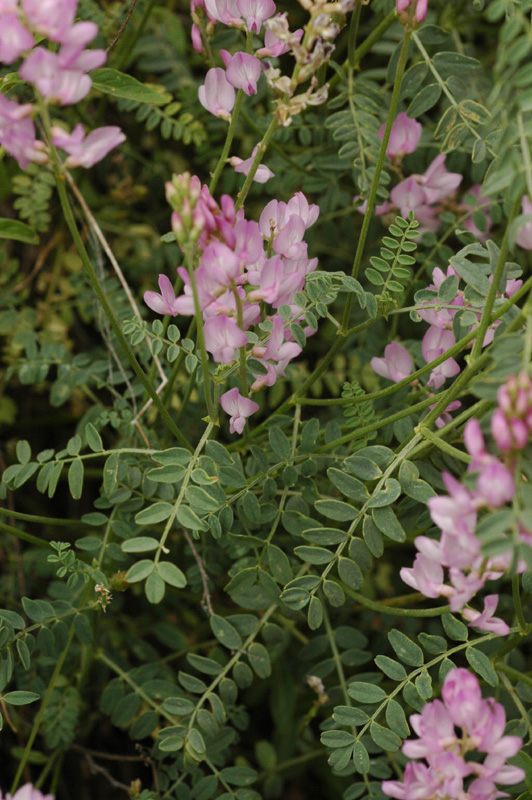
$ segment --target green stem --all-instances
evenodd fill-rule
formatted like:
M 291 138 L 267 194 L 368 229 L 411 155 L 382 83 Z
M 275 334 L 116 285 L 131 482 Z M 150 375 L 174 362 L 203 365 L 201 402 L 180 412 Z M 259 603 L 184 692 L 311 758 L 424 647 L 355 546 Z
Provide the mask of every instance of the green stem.
M 362 6 L 360 1 L 356 5 L 351 18 L 348 39 L 348 59 L 347 59 L 349 68 L 352 69 L 355 67 L 356 59 L 356 42 L 360 19 Z
M 237 93 L 235 105 L 232 112 L 231 119 L 224 146 L 211 180 L 209 187 L 210 194 L 213 194 L 217 185 L 227 160 L 236 129 L 239 114 L 244 94 L 243 90 L 239 89 Z
M 420 425 L 418 429 L 422 436 L 432 442 L 439 449 L 460 461 L 469 464 L 471 461 L 471 456 L 448 443 L 442 438 L 433 433 L 431 430 L 424 425 Z
M 524 617 L 520 593 L 520 580 L 518 574 L 512 577 L 512 594 L 517 621 L 522 632 L 526 632 L 529 626 L 527 624 Z
M 205 399 L 208 415 L 211 422 L 215 421 L 214 411 L 212 402 L 211 391 L 211 378 L 209 368 L 209 360 L 205 345 L 204 333 L 203 314 L 200 306 L 192 255 L 187 247 L 185 253 L 185 259 L 193 294 L 196 324 L 197 328 L 197 341 L 201 359 Z
M 40 547 L 50 548 L 50 544 L 46 541 L 42 540 L 37 537 L 17 529 L 17 528 L 1 523 L 0 524 L 0 532 L 2 532 Z
M 32 747 L 39 730 L 44 714 L 49 703 L 58 680 L 66 657 L 73 639 L 74 633 L 74 625 L 71 624 L 66 645 L 59 658 L 54 669 L 40 708 L 35 718 L 32 729 L 18 767 L 11 789 L 11 795 L 13 795 L 17 789 L 25 767 L 31 752 Z
M 351 276 L 356 279 L 360 268 L 370 224 L 372 220 L 380 178 L 386 156 L 386 151 L 392 126 L 395 119 L 401 88 L 402 81 L 408 57 L 411 33 L 406 31 L 400 53 L 384 134 L 368 199 L 367 207 L 364 217 L 355 255 Z M 347 330 L 354 296 L 354 292 L 349 292 L 347 296 L 342 323 L 342 329 Z
M 257 147 L 257 151 L 245 181 L 238 195 L 235 206 L 236 212 L 243 206 L 257 170 L 263 158 L 269 144 L 278 126 L 278 121 L 276 115 L 274 114 L 264 135 L 261 141 Z
M 339 682 L 342 689 L 342 693 L 344 698 L 344 702 L 346 706 L 352 706 L 351 699 L 348 693 L 348 689 L 342 662 L 338 647 L 336 643 L 335 632 L 331 625 L 326 605 L 323 602 L 323 617 L 325 625 L 326 634 L 334 661 Z
M 491 316 L 497 293 L 499 290 L 499 284 L 504 268 L 508 252 L 509 244 L 509 238 L 511 223 L 517 214 L 521 201 L 521 197 L 515 200 L 511 210 L 493 275 L 490 287 L 480 322 L 477 331 L 470 358 L 471 364 L 478 358 L 483 346 L 485 336 L 491 324 Z
M 519 681 L 529 686 L 532 686 L 532 677 L 513 668 L 504 663 L 496 663 L 496 670 L 505 674 L 509 677 L 515 681 Z
M 248 397 L 248 383 L 246 357 L 246 345 L 239 348 L 239 373 L 240 377 L 241 393 L 244 397 Z M 233 286 L 233 292 L 237 313 L 237 324 L 241 331 L 244 331 L 243 308 L 243 304 L 236 286 Z
M 408 417 L 417 412 L 422 411 L 434 403 L 434 398 L 427 398 L 422 401 L 374 423 L 360 428 L 340 438 L 320 447 L 315 451 L 318 453 L 323 453 L 354 440 L 361 438 L 374 431 L 378 430 L 399 420 Z
M 390 606 L 374 601 L 351 589 L 342 582 L 339 582 L 346 595 L 355 600 L 363 606 L 374 611 L 387 615 L 409 617 L 435 617 L 440 616 L 450 611 L 449 605 L 426 609 L 408 608 L 399 608 Z
M 520 713 L 525 724 L 528 730 L 529 740 L 532 739 L 532 723 L 530 719 L 530 716 L 517 694 L 513 686 L 504 672 L 500 671 L 500 677 L 506 690 Z M 529 781 L 529 788 L 532 788 L 530 784 L 530 778 Z
M 172 512 L 165 525 L 154 560 L 156 567 L 164 549 L 165 543 L 169 535 L 182 502 L 185 496 L 186 491 L 191 478 L 191 474 L 196 465 L 205 444 L 208 440 L 215 423 L 210 422 L 207 426 L 188 465 L 178 496 L 173 506 Z
M 24 521 L 43 524 L 47 525 L 60 526 L 87 525 L 80 519 L 63 519 L 27 514 L 6 509 L 0 506 L 0 515 L 19 520 Z
M 53 169 L 63 214 L 92 287 L 113 330 L 131 366 L 157 408 L 165 424 L 181 445 L 192 451 L 191 445 L 178 428 L 143 370 L 122 330 L 119 322 L 113 311 L 109 301 L 97 276 L 78 230 L 71 205 L 69 201 L 59 163 L 55 149 L 51 147 Z M 47 119 L 47 128 L 50 133 L 49 119 L 43 113 L 43 118 Z

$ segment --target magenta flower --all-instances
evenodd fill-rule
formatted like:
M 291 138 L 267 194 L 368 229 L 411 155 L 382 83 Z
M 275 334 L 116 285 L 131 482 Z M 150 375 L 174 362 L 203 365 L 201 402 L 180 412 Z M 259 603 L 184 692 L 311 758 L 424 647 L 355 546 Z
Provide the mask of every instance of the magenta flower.
M 45 144 L 35 138 L 35 127 L 31 116 L 34 107 L 30 104 L 19 104 L 6 98 L 4 94 L 0 93 L 0 145 L 17 160 L 21 169 L 27 169 L 29 162 L 46 163 L 48 157 L 44 150 Z
M 411 210 L 417 215 L 417 209 L 425 204 L 429 202 L 426 193 L 417 180 L 415 176 L 411 176 L 395 186 L 390 193 L 390 199 L 394 205 L 399 209 L 402 216 L 406 218 Z
M 427 10 L 427 0 L 396 0 L 396 9 L 398 15 L 404 12 L 414 3 L 415 7 L 414 18 L 417 23 L 423 22 L 426 16 Z
M 422 125 L 415 120 L 409 118 L 405 112 L 400 112 L 394 121 L 391 130 L 386 153 L 390 158 L 395 157 L 401 158 L 405 155 L 414 152 L 419 142 L 422 132 Z M 382 140 L 384 136 L 385 125 L 382 126 L 378 134 Z
M 227 25 L 231 25 L 234 23 L 241 23 L 237 0 L 204 0 L 206 10 L 211 18 Z
M 413 365 L 412 358 L 406 348 L 399 343 L 394 341 L 385 347 L 384 358 L 372 358 L 370 363 L 373 370 L 379 375 L 389 379 L 396 383 L 407 377 L 412 373 Z
M 236 172 L 248 175 L 254 160 L 257 150 L 257 146 L 253 147 L 252 155 L 248 159 L 244 160 L 236 156 L 231 157 L 230 162 Z M 274 177 L 274 173 L 264 164 L 260 164 L 254 175 L 254 181 L 261 184 L 266 183 L 270 178 Z
M 238 52 L 232 56 L 227 50 L 221 50 L 220 52 L 227 70 L 225 74 L 227 80 L 234 88 L 241 89 L 248 95 L 256 94 L 257 90 L 257 83 L 260 77 L 262 69 L 260 60 L 253 56 L 244 52 Z
M 423 175 L 417 176 L 424 190 L 429 204 L 434 203 L 446 198 L 454 192 L 459 186 L 462 180 L 463 175 L 456 173 L 452 173 L 447 170 L 445 166 L 446 155 L 440 153 L 431 163 Z
M 78 0 L 22 0 L 22 7 L 29 25 L 39 33 L 56 42 L 62 42 L 63 38 L 74 23 L 78 4 Z
M 273 18 L 271 22 L 266 24 L 266 28 L 264 36 L 264 42 L 265 46 L 256 51 L 255 55 L 259 58 L 277 57 L 288 52 L 293 44 L 299 43 L 303 35 L 303 29 L 299 29 L 292 33 L 289 32 L 288 24 L 286 14 L 279 13 Z M 275 31 L 270 28 L 272 24 L 283 29 L 286 35 L 282 38 L 276 35 Z
M 53 795 L 44 795 L 30 783 L 26 783 L 17 790 L 14 795 L 8 794 L 5 795 L 5 800 L 55 800 Z M 1 800 L 2 794 L 0 790 L 0 800 Z
M 431 326 L 425 333 L 422 343 L 422 351 L 423 357 L 427 363 L 429 363 L 442 355 L 456 343 L 452 331 Z M 460 368 L 454 358 L 449 358 L 432 370 L 427 386 L 431 386 L 438 390 L 441 387 L 447 378 L 452 377 L 460 372 Z
M 212 68 L 207 72 L 204 85 L 200 86 L 198 90 L 198 97 L 201 103 L 209 112 L 226 120 L 230 120 L 231 112 L 235 103 L 236 98 L 234 88 L 228 81 L 224 70 L 220 68 Z
M 78 123 L 70 135 L 61 128 L 55 125 L 52 129 L 52 144 L 60 148 L 69 154 L 66 160 L 66 165 L 72 167 L 80 166 L 89 168 L 100 161 L 114 148 L 125 141 L 126 137 L 119 127 L 113 126 L 106 126 L 94 130 L 86 136 L 82 125 Z
M 0 33 L 0 61 L 6 64 L 11 64 L 16 60 L 26 51 L 31 49 L 35 43 L 32 35 L 21 23 L 16 13 L 9 13 L 1 16 Z
M 65 105 L 75 104 L 85 97 L 90 90 L 92 82 L 89 76 L 77 69 L 65 69 L 61 61 L 60 54 L 54 53 L 39 46 L 31 52 L 20 68 L 19 73 L 24 80 L 34 84 L 42 95 L 49 100 Z
M 504 708 L 492 698 L 483 699 L 477 678 L 466 670 L 454 668 L 447 674 L 442 687 L 442 702 L 438 700 L 427 703 L 420 715 L 412 715 L 409 721 L 419 738 L 404 742 L 403 753 L 414 758 L 424 758 L 427 763 L 407 762 L 403 781 L 384 781 L 381 789 L 389 796 L 403 800 L 426 800 L 430 798 L 446 798 L 450 800 L 492 800 L 505 794 L 497 790 L 496 783 L 505 785 L 519 783 L 525 776 L 525 770 L 505 764 L 506 760 L 516 754 L 522 745 L 521 737 L 504 735 L 506 717 Z M 473 751 L 477 751 L 477 758 L 470 760 L 466 757 Z M 455 726 L 462 729 L 460 733 L 456 733 Z M 484 760 L 478 758 L 478 754 L 484 754 Z M 469 786 L 463 784 L 471 777 Z
M 166 275 L 160 273 L 158 283 L 161 291 L 160 294 L 153 291 L 146 291 L 144 294 L 144 301 L 149 308 L 159 314 L 175 316 L 179 313 L 176 307 L 176 296 L 172 284 Z
M 205 346 L 208 352 L 212 353 L 213 359 L 216 363 L 228 364 L 235 359 L 236 352 L 239 348 L 247 345 L 248 339 L 246 335 L 239 327 L 235 319 L 224 315 L 209 317 L 204 324 L 204 330 Z
M 241 434 L 246 424 L 247 418 L 258 411 L 260 407 L 258 403 L 242 396 L 236 387 L 223 394 L 220 398 L 220 404 L 225 412 L 230 415 L 230 433 L 236 433 Z
M 237 5 L 239 13 L 245 20 L 248 31 L 259 34 L 264 21 L 270 17 L 275 13 L 276 9 L 274 0 L 237 0 Z
M 471 609 L 464 609 L 461 614 L 468 622 L 470 626 L 485 631 L 491 632 L 503 636 L 508 634 L 509 630 L 509 626 L 502 620 L 494 616 L 498 602 L 498 595 L 495 594 L 484 597 L 484 609 L 482 613 Z

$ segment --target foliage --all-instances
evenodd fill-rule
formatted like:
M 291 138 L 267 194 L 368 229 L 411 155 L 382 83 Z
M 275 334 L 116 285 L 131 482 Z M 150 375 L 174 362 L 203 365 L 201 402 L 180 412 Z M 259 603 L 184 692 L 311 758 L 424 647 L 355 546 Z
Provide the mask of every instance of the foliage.
M 454 666 L 468 667 L 507 710 L 507 733 L 525 740 L 513 763 L 526 771 L 526 783 L 504 787 L 511 797 L 525 797 L 532 785 L 530 648 L 532 579 L 531 446 L 500 448 L 491 421 L 505 382 L 532 369 L 530 237 L 532 80 L 529 0 L 450 3 L 431 0 L 427 20 L 418 25 L 397 14 L 390 0 L 345 4 L 333 21 L 334 54 L 326 39 L 278 85 L 292 55 L 273 57 L 254 94 L 239 93 L 230 125 L 197 101 L 208 68 L 222 65 L 220 50 L 256 52 L 264 37 L 212 22 L 195 10 L 205 52 L 192 49 L 189 3 L 163 0 L 97 3 L 81 0 L 78 15 L 99 25 L 97 47 L 111 47 L 106 65 L 92 72 L 92 92 L 75 106 L 47 104 L 40 120 L 46 141 L 48 124 L 122 126 L 128 140 L 88 171 L 51 159 L 22 171 L 6 151 L 0 163 L 1 480 L 0 485 L 0 703 L 1 791 L 13 793 L 24 777 L 63 800 L 80 781 L 87 797 L 114 797 L 117 789 L 139 800 L 253 800 L 296 797 L 383 800 L 382 781 L 401 779 L 407 759 L 400 749 L 413 728 L 408 718 L 440 695 L 443 679 Z M 214 361 L 205 345 L 203 315 L 157 314 L 141 300 L 165 274 L 178 297 L 185 297 L 203 248 L 187 172 L 212 187 L 210 213 L 227 215 L 212 239 L 219 244 L 244 207 L 246 220 L 258 222 L 266 203 L 302 192 L 321 214 L 294 244 L 318 259 L 287 302 L 254 299 L 260 315 L 231 359 Z M 424 594 L 400 578 L 420 547 L 440 544 L 432 501 L 459 485 L 476 497 L 474 513 L 484 570 L 490 558 L 507 558 L 480 595 L 500 594 L 498 613 L 511 630 L 507 636 L 463 622 L 448 590 Z M 477 479 L 491 457 L 510 470 L 515 492 L 498 506 L 478 499 Z M 241 435 L 231 434 L 219 398 L 236 386 L 260 404 Z M 423 126 L 419 144 L 403 152 L 383 145 L 400 111 Z M 256 144 L 273 177 L 261 185 L 234 171 L 230 157 L 249 158 Z M 399 338 L 411 362 L 410 372 L 387 376 L 374 365 Z M 306 48 L 313 28 L 305 4 L 278 3 L 293 30 L 304 26 Z M 462 179 L 438 195 L 427 174 L 439 154 L 446 155 L 445 172 Z M 2 92 L 25 103 L 31 90 L 10 65 L 3 73 Z M 393 189 L 408 180 L 411 193 L 433 190 L 428 199 L 400 207 Z M 474 454 L 463 429 L 479 419 L 488 450 Z M 278 322 L 292 359 L 269 357 Z M 233 322 L 243 310 L 235 281 L 218 318 L 234 300 Z M 427 344 L 432 315 L 440 315 L 442 344 Z M 265 258 L 298 261 L 274 250 L 275 234 L 265 238 Z M 305 93 L 327 85 L 329 94 L 297 109 Z M 316 66 L 316 85 L 297 81 L 309 64 Z M 439 383 L 437 370 L 452 360 L 454 370 Z M 471 595 L 464 610 L 475 613 L 479 600 Z

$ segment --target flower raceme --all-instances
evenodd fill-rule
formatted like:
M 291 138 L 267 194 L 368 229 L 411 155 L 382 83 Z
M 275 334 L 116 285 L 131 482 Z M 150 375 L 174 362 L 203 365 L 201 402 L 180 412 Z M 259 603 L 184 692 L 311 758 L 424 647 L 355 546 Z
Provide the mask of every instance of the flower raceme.
M 430 598 L 441 596 L 448 597 L 452 611 L 461 613 L 472 627 L 504 635 L 510 630 L 504 621 L 493 616 L 499 599 L 494 593 L 485 598 L 483 613 L 464 607 L 484 586 L 487 581 L 500 578 L 513 563 L 514 554 L 511 548 L 487 558 L 482 552 L 481 541 L 475 534 L 479 511 L 497 509 L 512 501 L 516 491 L 513 473 L 515 454 L 527 444 L 532 428 L 524 420 L 532 420 L 532 397 L 530 377 L 526 375 L 512 376 L 498 391 L 498 406 L 491 421 L 495 441 L 503 455 L 503 459 L 488 452 L 478 420 L 470 419 L 464 428 L 464 442 L 471 459 L 468 469 L 470 477 L 466 485 L 444 471 L 442 477 L 449 495 L 430 497 L 427 503 L 432 520 L 442 533 L 439 540 L 421 536 L 414 540 L 418 551 L 413 566 L 401 569 L 401 577 L 406 583 Z M 532 545 L 532 534 L 520 523 L 517 529 L 518 543 Z M 515 568 L 519 574 L 528 568 L 522 559 L 518 559 Z M 445 583 L 445 570 L 448 570 L 448 581 Z
M 497 784 L 510 785 L 520 783 L 526 775 L 523 769 L 506 764 L 507 759 L 516 755 L 522 746 L 522 739 L 517 736 L 505 736 L 506 716 L 504 708 L 492 698 L 483 699 L 477 678 L 466 669 L 454 668 L 449 671 L 442 685 L 442 700 L 437 699 L 426 704 L 421 713 L 410 715 L 410 725 L 419 738 L 404 741 L 402 752 L 409 758 L 426 760 L 408 762 L 404 771 L 403 781 L 383 781 L 382 786 L 383 793 L 399 800 L 428 800 L 432 798 L 446 798 L 450 800 L 488 800 L 505 795 L 497 790 Z
M 89 93 L 92 83 L 88 73 L 106 62 L 106 52 L 98 49 L 86 50 L 87 45 L 97 36 L 98 28 L 93 22 L 75 22 L 78 0 L 14 0 L 8 3 L 0 3 L 0 60 L 9 65 L 23 56 L 19 72 L 22 79 L 34 85 L 46 102 L 62 105 L 71 105 L 78 102 Z M 0 94 L 0 145 L 17 160 L 22 169 L 26 169 L 30 162 L 44 163 L 47 159 L 44 142 L 37 141 L 32 117 L 34 110 L 31 104 L 20 105 Z M 61 128 L 54 127 L 54 142 L 68 153 L 67 166 L 91 167 L 125 139 L 119 128 L 106 127 L 93 131 L 85 138 L 82 126 L 77 126 L 69 137 Z M 34 35 L 45 36 L 60 46 L 56 53 L 42 46 L 35 47 Z
M 286 320 L 276 311 L 282 306 L 290 306 L 291 322 L 298 322 L 303 310 L 295 303 L 294 296 L 303 288 L 306 276 L 317 268 L 317 259 L 309 259 L 306 244 L 303 240 L 306 230 L 318 219 L 319 207 L 309 203 L 300 191 L 287 202 L 270 201 L 261 214 L 259 223 L 245 219 L 243 210 L 236 212 L 233 200 L 227 195 L 222 196 L 219 205 L 198 178 L 187 174 L 177 176 L 167 186 L 167 197 L 173 209 L 172 226 L 178 242 L 183 248 L 191 241 L 197 242 L 199 258 L 192 280 L 187 268 L 180 267 L 176 270 L 183 283 L 183 292 L 176 297 L 171 281 L 166 275 L 159 275 L 160 293 L 148 290 L 144 296 L 145 303 L 158 314 L 173 315 L 194 315 L 198 304 L 202 316 L 205 347 L 217 364 L 229 365 L 235 360 L 238 351 L 248 346 L 248 331 L 255 325 L 262 325 L 251 337 L 255 342 L 248 353 L 261 365 L 261 375 L 251 370 L 254 379 L 252 392 L 273 384 L 284 375 L 289 362 L 301 353 L 302 347 L 292 340 Z M 242 433 L 247 417 L 259 409 L 259 405 L 239 393 L 236 388 L 222 395 L 221 406 L 231 417 L 230 432 Z M 306 327 L 304 335 L 311 335 L 315 330 Z

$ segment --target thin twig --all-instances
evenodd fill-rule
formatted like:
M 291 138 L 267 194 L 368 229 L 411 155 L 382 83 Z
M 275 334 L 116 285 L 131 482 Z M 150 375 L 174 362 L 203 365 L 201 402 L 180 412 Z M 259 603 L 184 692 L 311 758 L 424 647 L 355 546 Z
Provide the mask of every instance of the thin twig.
M 15 293 L 20 291 L 28 285 L 43 267 L 51 250 L 53 250 L 61 238 L 61 233 L 55 233 L 42 249 L 39 254 L 36 260 L 33 268 L 29 274 L 11 290 Z
M 184 532 L 185 537 L 191 549 L 199 570 L 203 586 L 202 607 L 206 608 L 210 616 L 214 615 L 212 604 L 208 587 L 208 576 L 204 566 L 203 561 L 197 550 L 189 533 L 185 529 Z
M 118 278 L 127 297 L 131 307 L 137 319 L 142 323 L 142 318 L 135 300 L 123 273 L 114 255 L 108 242 L 85 200 L 69 172 L 65 169 L 65 174 L 73 192 L 87 219 L 110 262 Z M 162 386 L 156 391 L 159 392 L 167 382 L 167 378 L 158 356 L 152 354 L 162 382 Z M 148 345 L 151 351 L 151 340 L 148 340 Z
M 124 790 L 129 794 L 130 786 L 129 786 L 118 781 L 110 774 L 108 770 L 103 767 L 98 765 L 88 753 L 85 753 L 85 759 L 88 765 L 90 772 L 94 774 L 100 773 L 107 779 L 111 786 Z
M 122 35 L 131 17 L 136 5 L 137 0 L 133 0 L 124 20 L 112 42 L 110 43 L 106 49 L 107 55 L 112 50 Z

